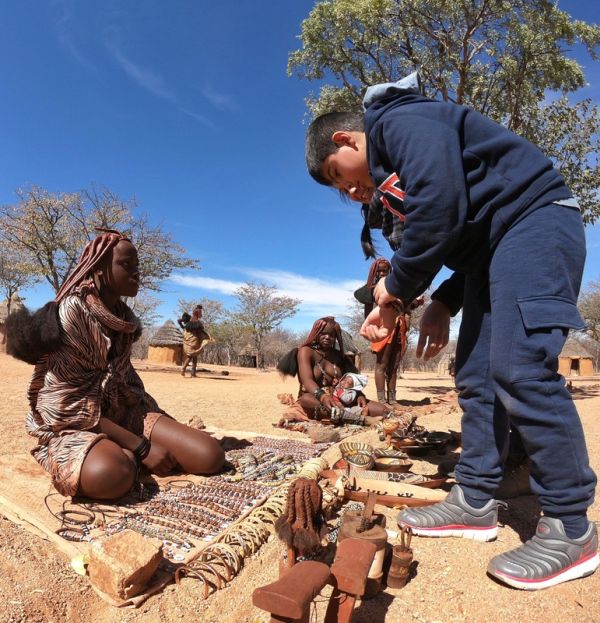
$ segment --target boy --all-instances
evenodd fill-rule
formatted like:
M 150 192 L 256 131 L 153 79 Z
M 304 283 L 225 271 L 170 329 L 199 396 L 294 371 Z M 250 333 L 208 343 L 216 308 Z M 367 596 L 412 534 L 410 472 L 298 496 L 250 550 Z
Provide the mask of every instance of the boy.
M 593 573 L 599 564 L 596 526 L 587 520 L 587 509 L 593 501 L 596 479 L 589 462 L 581 423 L 556 362 L 570 328 L 584 328 L 576 306 L 585 256 L 585 239 L 578 205 L 551 163 L 533 145 L 469 108 L 422 97 L 415 74 L 399 83 L 370 87 L 365 96 L 365 114 L 333 113 L 314 119 L 307 133 L 307 165 L 314 180 L 336 188 L 357 202 L 368 203 L 374 192 L 403 202 L 404 230 L 402 244 L 391 259 L 392 272 L 375 286 L 374 297 L 378 305 L 365 321 L 361 333 L 371 340 L 381 339 L 390 329 L 389 303 L 399 298 L 406 304 L 424 291 L 444 264 L 464 277 L 463 312 L 456 358 L 456 382 L 463 411 L 462 428 L 463 450 L 455 472 L 457 481 L 446 500 L 433 506 L 402 511 L 397 521 L 419 535 L 464 537 L 484 541 L 496 539 L 498 507 L 494 494 L 502 475 L 502 463 L 507 451 L 509 424 L 518 428 L 532 463 L 531 486 L 544 512 L 534 537 L 517 549 L 492 558 L 487 573 L 514 587 L 539 589 Z M 450 309 L 444 301 L 461 297 L 459 291 L 436 297 L 424 315 L 416 356 L 430 358 L 446 345 Z

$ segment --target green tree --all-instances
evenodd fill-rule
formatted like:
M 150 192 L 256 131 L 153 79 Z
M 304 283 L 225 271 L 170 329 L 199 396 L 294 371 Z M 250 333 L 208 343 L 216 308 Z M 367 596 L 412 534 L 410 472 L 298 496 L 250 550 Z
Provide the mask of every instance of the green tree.
M 278 327 L 266 335 L 263 341 L 264 364 L 267 368 L 276 366 L 280 358 L 300 343 L 300 338 L 297 333 Z
M 363 93 L 368 85 L 397 80 L 418 68 L 428 96 L 470 106 L 538 144 L 551 157 L 580 201 L 585 219 L 593 223 L 600 214 L 598 195 L 600 172 L 597 158 L 600 126 L 597 108 L 587 99 L 572 107 L 564 96 L 548 105 L 549 93 L 570 94 L 585 85 L 584 71 L 578 62 L 568 57 L 567 52 L 576 42 L 584 45 L 593 60 L 598 60 L 597 47 L 600 41 L 600 27 L 573 19 L 550 0 L 345 0 L 330 0 L 317 3 L 302 24 L 300 39 L 303 47 L 289 54 L 288 74 L 323 83 L 317 96 L 311 96 L 307 101 L 310 112 L 315 115 L 335 110 L 360 110 Z
M 142 289 L 158 291 L 161 282 L 177 269 L 198 268 L 198 261 L 186 256 L 185 249 L 174 241 L 171 234 L 156 226 L 150 224 L 146 215 L 135 216 L 136 203 L 134 199 L 125 202 L 106 188 L 86 190 L 72 193 L 53 193 L 36 186 L 15 191 L 19 200 L 16 204 L 0 206 L 0 240 L 14 246 L 27 264 L 33 266 L 37 275 L 47 281 L 56 292 L 79 259 L 83 246 L 97 235 L 96 227 L 116 229 L 131 237 L 139 252 Z
M 578 304 L 578 308 L 581 315 L 586 324 L 585 333 L 598 344 L 600 344 L 600 280 L 596 280 L 588 283 L 579 296 Z
M 198 299 L 178 299 L 178 309 L 180 317 L 183 312 L 191 314 L 194 308 L 198 305 L 202 305 L 203 310 L 202 317 L 202 321 L 212 337 L 211 328 L 214 326 L 225 317 L 225 312 L 222 302 L 203 297 Z
M 231 365 L 232 359 L 234 354 L 243 348 L 248 341 L 252 337 L 251 328 L 230 320 L 223 320 L 210 327 L 210 334 L 214 341 L 206 346 L 203 352 L 203 360 L 214 358 L 215 362 L 222 365 Z
M 141 322 L 143 326 L 147 329 L 153 328 L 158 321 L 160 316 L 157 310 L 161 302 L 161 301 L 148 290 L 141 290 L 136 297 L 127 299 L 127 303 Z
M 257 354 L 257 365 L 262 368 L 264 364 L 263 341 L 266 335 L 278 327 L 282 321 L 294 315 L 301 301 L 288 296 L 277 296 L 277 291 L 275 287 L 260 283 L 249 282 L 237 289 L 234 294 L 237 299 L 236 309 L 229 313 L 229 320 L 239 327 L 249 329 L 252 341 Z
M 22 290 L 36 283 L 39 279 L 33 266 L 24 260 L 13 245 L 7 243 L 0 246 L 0 298 L 6 300 L 7 310 L 7 315 L 11 314 L 11 305 L 15 296 Z M 5 340 L 5 336 L 3 336 L 3 343 Z

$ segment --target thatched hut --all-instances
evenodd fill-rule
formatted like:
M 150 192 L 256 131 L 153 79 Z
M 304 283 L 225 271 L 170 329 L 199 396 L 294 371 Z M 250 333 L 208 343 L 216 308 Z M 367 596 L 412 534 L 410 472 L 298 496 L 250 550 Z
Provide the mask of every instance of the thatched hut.
M 584 376 L 590 376 L 594 374 L 594 357 L 583 344 L 573 337 L 569 337 L 559 357 L 559 373 L 565 377 Z
M 247 343 L 241 350 L 238 355 L 238 366 L 245 367 L 258 368 L 258 351 L 251 343 Z
M 147 359 L 152 362 L 181 365 L 183 352 L 183 332 L 171 320 L 167 320 L 159 329 L 149 342 L 149 346 Z
M 353 362 L 359 373 L 361 369 L 361 352 L 357 346 L 356 346 L 352 337 L 348 332 L 342 329 L 342 337 L 344 349 L 344 354 L 350 358 Z
M 6 347 L 6 320 L 8 316 L 8 300 L 0 302 L 0 350 L 4 351 Z M 21 299 L 18 295 L 13 295 L 11 300 L 10 311 L 12 313 L 23 307 Z

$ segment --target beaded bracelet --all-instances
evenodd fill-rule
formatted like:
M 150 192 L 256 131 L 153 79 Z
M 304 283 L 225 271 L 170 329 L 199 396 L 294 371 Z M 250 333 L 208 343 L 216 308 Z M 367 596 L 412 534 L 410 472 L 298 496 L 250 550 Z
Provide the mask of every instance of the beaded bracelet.
M 326 393 L 326 391 L 319 387 L 312 392 L 313 394 L 317 400 L 321 401 L 322 396 Z
M 150 441 L 146 436 L 142 436 L 140 442 L 136 448 L 132 450 L 133 453 L 137 460 L 141 462 L 147 457 L 150 451 L 151 447 Z

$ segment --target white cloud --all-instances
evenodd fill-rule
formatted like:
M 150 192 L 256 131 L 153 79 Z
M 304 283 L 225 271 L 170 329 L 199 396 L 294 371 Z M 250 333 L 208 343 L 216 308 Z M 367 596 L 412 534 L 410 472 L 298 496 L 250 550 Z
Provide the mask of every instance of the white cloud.
M 274 269 L 265 269 L 243 268 L 238 270 L 247 275 L 249 279 L 266 283 L 277 288 L 278 294 L 295 298 L 301 301 L 299 315 L 316 318 L 328 315 L 342 316 L 346 315 L 354 300 L 353 292 L 364 283 L 356 280 L 330 281 L 314 278 Z M 230 295 L 245 282 L 240 282 L 200 277 L 180 275 L 172 275 L 171 280 L 181 285 Z
M 203 277 L 190 276 L 175 274 L 170 277 L 171 281 L 184 286 L 218 292 L 222 294 L 230 295 L 244 283 Z
M 108 38 L 106 44 L 115 59 L 128 76 L 141 88 L 158 97 L 175 105 L 179 111 L 210 128 L 216 128 L 213 122 L 203 115 L 183 106 L 176 92 L 170 88 L 166 80 L 161 74 L 150 68 L 141 66 L 133 61 L 125 55 L 119 45 L 112 39 Z
M 176 102 L 177 98 L 174 92 L 170 89 L 161 75 L 152 69 L 143 67 L 135 63 L 124 54 L 117 44 L 113 42 L 108 45 L 115 58 L 127 75 L 134 80 L 136 84 L 154 95 L 171 102 Z
M 200 114 L 182 107 L 178 107 L 180 111 L 198 121 L 208 127 L 213 129 L 216 127 L 214 123 L 204 116 Z
M 95 71 L 95 67 L 81 51 L 74 41 L 74 37 L 76 36 L 78 31 L 77 26 L 73 24 L 74 20 L 70 4 L 61 0 L 56 0 L 52 5 L 56 12 L 56 19 L 54 23 L 55 31 L 59 42 L 70 55 L 73 59 L 86 69 Z
M 208 85 L 202 91 L 202 93 L 207 100 L 218 110 L 231 111 L 237 110 L 237 105 L 231 97 L 223 93 L 217 91 Z

